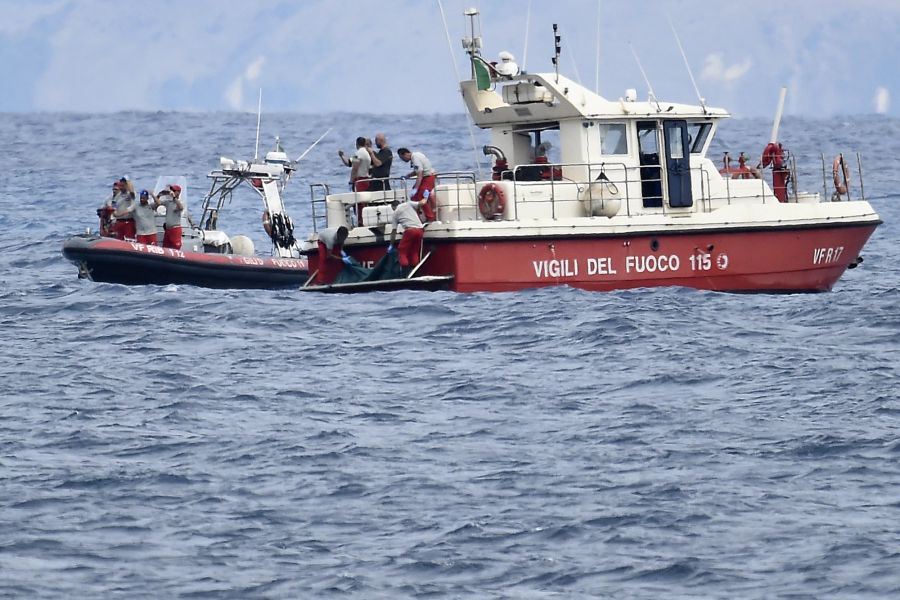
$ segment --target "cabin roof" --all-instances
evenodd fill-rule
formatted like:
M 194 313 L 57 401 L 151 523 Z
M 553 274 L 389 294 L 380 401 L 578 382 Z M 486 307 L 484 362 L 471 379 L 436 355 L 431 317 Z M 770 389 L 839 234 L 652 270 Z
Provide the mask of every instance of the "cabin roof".
M 476 125 L 485 128 L 508 124 L 575 119 L 612 120 L 649 118 L 720 119 L 730 117 L 729 113 L 723 109 L 663 101 L 628 101 L 624 99 L 610 100 L 561 75 L 553 73 L 524 73 L 513 77 L 493 78 L 491 89 L 479 91 L 475 80 L 462 81 L 460 85 L 465 103 Z

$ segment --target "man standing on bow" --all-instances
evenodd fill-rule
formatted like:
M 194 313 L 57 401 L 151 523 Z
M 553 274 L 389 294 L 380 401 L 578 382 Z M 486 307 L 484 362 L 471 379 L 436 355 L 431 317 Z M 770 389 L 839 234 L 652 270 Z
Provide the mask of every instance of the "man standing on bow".
M 431 222 L 436 220 L 434 187 L 435 183 L 435 172 L 429 159 L 422 152 L 412 152 L 406 148 L 400 148 L 397 155 L 405 162 L 411 163 L 412 171 L 406 176 L 410 178 L 415 177 L 415 182 L 410 192 L 410 201 L 419 202 L 425 198 L 424 192 L 428 190 L 429 194 L 427 201 L 421 205 L 426 222 Z
M 100 219 L 100 235 L 104 237 L 117 237 L 117 233 L 113 216 L 115 211 L 118 207 L 120 201 L 124 198 L 120 181 L 113 181 L 111 195 L 105 200 L 103 205 L 97 210 L 97 214 Z
M 135 223 L 132 214 L 131 215 L 135 200 L 135 196 L 133 184 L 124 176 L 118 181 L 119 187 L 118 197 L 114 198 L 115 210 L 113 215 L 116 219 L 112 229 L 113 236 L 123 240 L 127 238 L 134 240 L 136 233 Z
M 157 241 L 155 203 L 150 205 L 150 192 L 147 190 L 142 190 L 140 194 L 139 202 L 130 204 L 127 208 L 116 211 L 117 216 L 120 212 L 132 219 L 135 226 L 136 238 L 137 242 L 148 245 L 156 245 Z
M 372 164 L 371 171 L 372 179 L 369 184 L 369 191 L 388 191 L 391 189 L 389 181 L 393 156 L 392 151 L 386 141 L 385 133 L 380 132 L 375 135 L 375 145 L 379 151 L 375 152 L 370 149 L 370 153 Z
M 136 237 L 138 242 L 148 245 L 157 245 L 157 232 L 156 223 L 155 196 L 153 205 L 150 202 L 150 192 L 145 189 L 140 191 L 139 202 L 135 206 L 133 213 L 136 227 Z
M 182 215 L 185 207 L 181 197 L 182 188 L 176 184 L 171 184 L 161 191 L 156 199 L 156 206 L 162 205 L 166 207 L 166 216 L 165 214 L 163 247 L 180 250 L 182 245 Z
M 350 184 L 351 191 L 360 192 L 369 191 L 369 171 L 371 163 L 371 148 L 367 147 L 367 140 L 363 137 L 356 137 L 356 150 L 353 157 L 349 158 L 344 154 L 343 150 L 339 150 L 338 154 L 345 166 L 351 167 Z

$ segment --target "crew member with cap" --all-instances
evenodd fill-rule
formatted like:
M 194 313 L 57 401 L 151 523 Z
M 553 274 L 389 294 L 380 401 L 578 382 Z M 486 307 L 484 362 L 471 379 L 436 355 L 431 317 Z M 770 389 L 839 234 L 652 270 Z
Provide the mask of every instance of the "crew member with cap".
M 150 204 L 150 192 L 145 189 L 140 191 L 139 202 L 133 207 L 133 215 L 136 228 L 136 238 L 138 242 L 148 245 L 157 245 L 156 214 L 155 206 L 156 198 L 154 195 L 154 204 Z
M 110 196 L 106 198 L 102 206 L 97 210 L 97 214 L 100 220 L 100 235 L 104 237 L 115 237 L 113 214 L 118 206 L 118 203 L 121 197 L 120 195 L 121 185 L 119 181 L 115 181 L 112 185 L 112 191 Z
M 395 198 L 391 205 L 393 209 L 390 243 L 387 251 L 390 255 L 394 250 L 394 245 L 399 226 L 403 226 L 403 232 L 398 249 L 398 260 L 404 277 L 408 276 L 413 268 L 418 264 L 424 232 L 424 226 L 418 215 L 418 209 L 426 204 L 430 194 L 426 189 L 423 200 L 401 202 Z
M 134 239 L 136 234 L 136 227 L 132 214 L 134 205 L 135 197 L 133 186 L 127 177 L 123 177 L 118 181 L 119 187 L 118 197 L 114 198 L 115 208 L 113 215 L 116 220 L 112 227 L 113 235 L 119 239 Z
M 351 264 L 351 259 L 343 249 L 343 245 L 349 233 L 348 227 L 341 226 L 334 228 L 328 228 L 319 232 L 318 239 L 318 263 L 317 284 L 332 284 L 342 270 L 345 264 Z
M 183 212 L 185 207 L 183 202 L 180 198 L 182 188 L 176 184 L 171 184 L 161 191 L 156 199 L 156 206 L 162 205 L 166 207 L 166 212 L 164 226 L 164 231 L 163 248 L 181 249 L 182 244 L 182 230 L 181 221 Z
M 424 192 L 428 190 L 430 198 L 424 203 L 420 203 L 426 221 L 431 222 L 436 219 L 435 205 L 434 200 L 435 172 L 429 159 L 422 152 L 412 152 L 406 148 L 399 148 L 398 155 L 403 161 L 411 164 L 412 170 L 406 177 L 411 178 L 415 176 L 416 180 L 410 192 L 410 200 L 418 202 L 425 198 Z
M 111 195 L 107 197 L 105 201 L 103 206 L 106 208 L 112 208 L 114 211 L 117 207 L 122 191 L 122 187 L 119 180 L 113 181 Z

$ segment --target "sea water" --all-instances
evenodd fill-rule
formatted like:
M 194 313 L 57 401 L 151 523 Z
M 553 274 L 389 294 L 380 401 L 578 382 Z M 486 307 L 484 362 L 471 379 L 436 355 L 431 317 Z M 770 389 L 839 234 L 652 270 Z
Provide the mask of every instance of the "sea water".
M 822 190 L 822 164 L 841 150 L 853 158 L 854 195 L 860 194 L 854 151 L 863 155 L 865 194 L 885 221 L 865 247 L 863 265 L 846 273 L 830 293 L 814 295 L 734 295 L 673 288 L 590 293 L 564 287 L 497 294 L 399 292 L 335 297 L 284 291 L 214 291 L 186 286 L 122 286 L 81 280 L 59 252 L 66 236 L 96 227 L 95 211 L 120 175 L 149 188 L 162 173 L 187 175 L 189 211 L 195 216 L 219 156 L 246 159 L 254 155 L 255 114 L 118 113 L 0 115 L 0 281 L 0 596 L 19 598 L 744 598 L 887 598 L 900 596 L 900 307 L 898 252 L 900 121 L 889 118 L 784 119 L 781 139 L 800 162 L 800 189 Z M 485 134 L 470 135 L 463 115 L 263 115 L 261 154 L 279 137 L 295 157 L 331 126 L 332 132 L 304 158 L 285 199 L 300 234 L 310 230 L 310 184 L 323 182 L 344 191 L 349 173 L 336 154 L 351 149 L 356 136 L 385 131 L 392 146 L 424 151 L 439 170 L 473 169 Z M 710 155 L 760 154 L 771 124 L 737 120 L 724 125 Z M 266 248 L 259 198 L 250 191 L 236 195 L 219 225 Z

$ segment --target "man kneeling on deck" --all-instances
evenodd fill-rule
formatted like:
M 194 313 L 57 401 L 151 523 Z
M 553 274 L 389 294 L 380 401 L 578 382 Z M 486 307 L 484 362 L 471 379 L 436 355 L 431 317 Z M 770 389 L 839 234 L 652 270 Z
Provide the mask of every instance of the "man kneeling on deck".
M 418 201 L 410 200 L 401 203 L 397 198 L 391 204 L 393 211 L 390 244 L 387 251 L 389 253 L 393 252 L 398 227 L 402 225 L 404 230 L 399 245 L 398 259 L 401 269 L 401 273 L 404 277 L 408 277 L 414 267 L 418 264 L 424 232 L 423 224 L 418 215 L 418 208 L 426 203 L 430 194 L 429 190 L 425 190 L 423 199 Z

